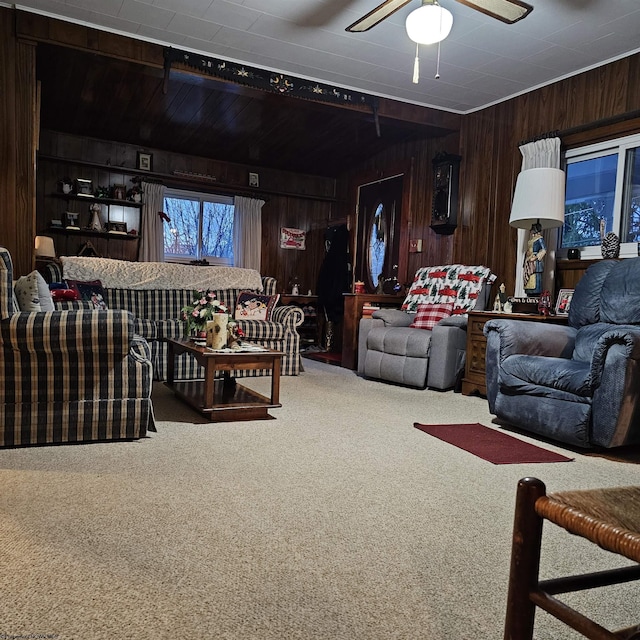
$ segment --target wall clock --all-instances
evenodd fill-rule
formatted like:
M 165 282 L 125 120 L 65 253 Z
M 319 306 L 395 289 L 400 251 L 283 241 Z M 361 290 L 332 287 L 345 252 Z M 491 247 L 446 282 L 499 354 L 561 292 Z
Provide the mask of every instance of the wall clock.
M 457 227 L 459 170 L 461 160 L 461 156 L 443 153 L 438 153 L 432 161 L 433 167 L 433 191 L 431 221 L 431 227 L 437 234 L 452 234 Z

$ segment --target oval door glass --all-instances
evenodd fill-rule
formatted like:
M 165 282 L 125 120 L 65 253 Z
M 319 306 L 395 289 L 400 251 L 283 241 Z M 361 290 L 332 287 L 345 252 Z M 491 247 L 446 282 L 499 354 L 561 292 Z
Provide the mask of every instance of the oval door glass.
M 387 226 L 384 205 L 378 204 L 374 215 L 371 219 L 371 223 L 369 233 L 369 254 L 368 258 L 369 266 L 369 274 L 374 287 L 378 284 L 379 277 L 383 274 L 383 270 L 387 247 Z

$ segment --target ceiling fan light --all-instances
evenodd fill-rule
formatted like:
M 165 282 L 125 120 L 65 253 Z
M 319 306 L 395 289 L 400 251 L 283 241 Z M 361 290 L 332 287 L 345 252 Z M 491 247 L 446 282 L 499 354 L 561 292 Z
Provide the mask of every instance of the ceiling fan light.
M 453 23 L 453 17 L 450 11 L 441 7 L 437 4 L 426 4 L 411 12 L 407 17 L 406 22 L 406 30 L 410 39 L 419 44 L 433 44 L 444 40 L 450 33 Z

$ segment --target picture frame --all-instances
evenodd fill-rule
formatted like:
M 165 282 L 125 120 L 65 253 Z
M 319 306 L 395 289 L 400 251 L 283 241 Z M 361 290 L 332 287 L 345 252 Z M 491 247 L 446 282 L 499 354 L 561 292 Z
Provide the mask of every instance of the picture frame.
M 151 153 L 149 153 L 138 151 L 137 154 L 137 169 L 145 171 L 152 171 L 152 165 L 153 157 Z
M 127 234 L 127 224 L 124 222 L 107 222 L 107 231 L 110 233 Z
M 120 184 L 114 184 L 112 188 L 112 195 L 113 199 L 120 200 L 126 200 L 126 185 Z
M 88 179 L 77 178 L 75 181 L 75 194 L 79 196 L 90 197 L 94 197 L 93 190 L 93 184 L 92 180 Z
M 566 316 L 568 315 L 571 302 L 574 293 L 574 289 L 560 289 L 557 299 L 556 304 L 555 310 L 555 314 L 559 316 Z

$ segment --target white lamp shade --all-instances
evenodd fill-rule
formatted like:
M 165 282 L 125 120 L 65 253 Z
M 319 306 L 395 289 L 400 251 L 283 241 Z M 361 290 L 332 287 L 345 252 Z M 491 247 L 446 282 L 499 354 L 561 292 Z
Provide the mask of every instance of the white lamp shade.
M 565 174 L 563 170 L 552 168 L 535 168 L 522 171 L 518 176 L 514 194 L 509 223 L 512 227 L 530 229 L 533 224 L 540 223 L 542 228 L 554 228 L 562 226 L 564 222 L 565 198 Z
M 53 238 L 45 236 L 35 236 L 35 253 L 37 257 L 56 257 Z
M 453 16 L 448 10 L 443 8 L 436 4 L 425 4 L 409 14 L 406 20 L 406 30 L 410 39 L 419 44 L 433 44 L 444 40 L 449 34 L 451 30 L 453 22 Z

